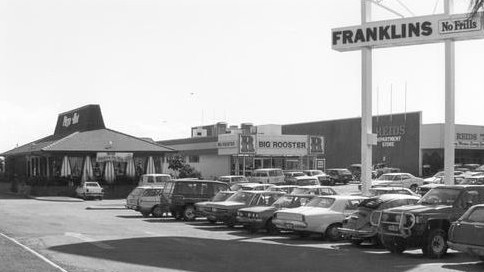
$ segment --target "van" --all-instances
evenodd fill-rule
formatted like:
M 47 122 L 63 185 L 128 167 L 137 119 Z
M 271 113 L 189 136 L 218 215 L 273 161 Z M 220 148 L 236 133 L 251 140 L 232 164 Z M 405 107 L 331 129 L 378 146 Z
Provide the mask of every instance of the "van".
M 139 186 L 132 190 L 126 199 L 126 203 L 125 207 L 129 209 L 131 209 L 137 211 L 139 210 L 139 201 L 142 196 L 146 190 L 156 187 L 158 188 L 162 188 L 164 186 L 158 185 L 154 185 L 156 186 Z
M 250 180 L 251 182 L 260 183 L 280 184 L 284 184 L 285 180 L 285 176 L 282 170 L 278 168 L 267 168 L 263 169 L 255 169 Z
M 145 174 L 141 176 L 139 181 L 138 186 L 151 185 L 163 185 L 165 182 L 173 180 L 169 174 Z

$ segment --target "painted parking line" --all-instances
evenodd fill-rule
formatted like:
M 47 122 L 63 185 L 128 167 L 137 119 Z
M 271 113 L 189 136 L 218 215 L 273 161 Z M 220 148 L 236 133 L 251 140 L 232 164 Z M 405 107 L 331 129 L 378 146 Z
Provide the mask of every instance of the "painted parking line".
M 91 243 L 92 244 L 97 247 L 110 250 L 116 248 L 103 242 L 97 241 L 89 237 L 79 233 L 66 232 L 65 235 L 66 236 L 77 238 L 85 242 Z
M 22 244 L 13 238 L 10 237 L 2 233 L 0 233 L 0 235 L 8 240 L 21 247 L 27 251 L 31 253 L 43 261 L 62 272 L 69 272 L 58 265 L 48 259 L 42 255 L 30 248 Z

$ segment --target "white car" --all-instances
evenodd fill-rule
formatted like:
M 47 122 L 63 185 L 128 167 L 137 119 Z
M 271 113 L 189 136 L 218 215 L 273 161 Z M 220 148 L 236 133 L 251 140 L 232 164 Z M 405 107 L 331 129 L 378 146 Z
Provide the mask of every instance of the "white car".
M 367 198 L 362 196 L 334 195 L 329 196 L 317 196 L 310 201 L 304 206 L 296 208 L 283 210 L 276 212 L 272 221 L 277 228 L 284 230 L 289 230 L 297 232 L 302 236 L 306 236 L 312 233 L 319 233 L 329 240 L 336 240 L 341 237 L 338 228 L 342 227 L 342 221 L 356 210 L 360 202 Z
M 439 171 L 431 177 L 427 178 L 424 179 L 424 184 L 433 183 L 440 183 L 442 177 L 443 179 L 444 175 L 444 171 Z M 458 171 L 454 171 L 454 177 L 460 177 L 465 178 L 464 172 Z
M 408 188 L 414 191 L 420 186 L 424 184 L 424 179 L 416 177 L 411 174 L 407 173 L 388 173 L 382 175 L 377 179 L 372 181 L 372 187 L 401 187 Z
M 224 176 L 221 176 L 216 180 L 228 183 L 230 185 L 232 185 L 240 183 L 249 183 L 249 181 L 245 176 L 239 175 L 228 175 Z
M 75 191 L 77 196 L 85 200 L 89 198 L 98 198 L 102 200 L 104 195 L 104 191 L 102 187 L 100 186 L 98 182 L 92 181 L 87 181 L 82 183 L 78 186 Z

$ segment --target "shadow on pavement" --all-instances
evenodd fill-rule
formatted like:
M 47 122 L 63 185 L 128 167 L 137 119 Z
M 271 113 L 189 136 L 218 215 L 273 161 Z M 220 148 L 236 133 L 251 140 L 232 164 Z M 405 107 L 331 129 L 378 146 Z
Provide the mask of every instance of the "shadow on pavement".
M 443 268 L 448 269 L 450 269 L 458 271 L 466 271 L 464 272 L 471 271 L 484 271 L 484 261 L 483 261 L 479 263 L 463 264 L 449 264 L 443 265 Z
M 406 255 L 395 255 L 388 253 L 371 254 L 357 249 L 345 250 L 304 246 L 294 246 L 259 243 L 241 240 L 224 240 L 183 237 L 144 237 L 138 238 L 101 241 L 105 244 L 108 244 L 111 248 L 107 250 L 96 246 L 92 243 L 81 243 L 51 247 L 49 250 L 76 255 L 131 264 L 149 266 L 164 269 L 178 269 L 188 271 L 210 272 L 243 271 L 333 271 L 393 271 L 400 272 L 408 271 L 422 264 L 438 262 L 421 257 L 412 257 L 411 261 Z M 438 260 L 439 263 L 445 263 L 447 267 L 461 266 L 462 258 L 457 261 L 452 257 Z M 466 271 L 482 271 L 482 266 L 465 266 Z

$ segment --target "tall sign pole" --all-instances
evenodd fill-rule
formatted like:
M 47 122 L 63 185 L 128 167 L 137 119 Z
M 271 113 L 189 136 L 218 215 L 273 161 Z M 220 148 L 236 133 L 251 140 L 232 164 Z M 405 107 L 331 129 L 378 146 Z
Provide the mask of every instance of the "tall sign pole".
M 455 42 L 449 38 L 444 41 L 445 47 L 445 117 L 444 140 L 444 181 L 446 185 L 450 185 L 454 184 L 454 174 L 455 152 L 454 140 L 455 138 Z M 444 7 L 444 13 L 448 15 L 452 14 L 453 10 L 453 0 L 445 0 Z
M 361 173 L 362 191 L 363 195 L 369 195 L 369 189 L 371 186 L 372 160 L 372 84 L 372 48 L 368 46 L 361 49 L 362 91 L 361 108 L 362 106 L 361 137 Z M 371 21 L 371 3 L 366 0 L 361 0 L 361 15 L 362 25 L 363 25 Z

